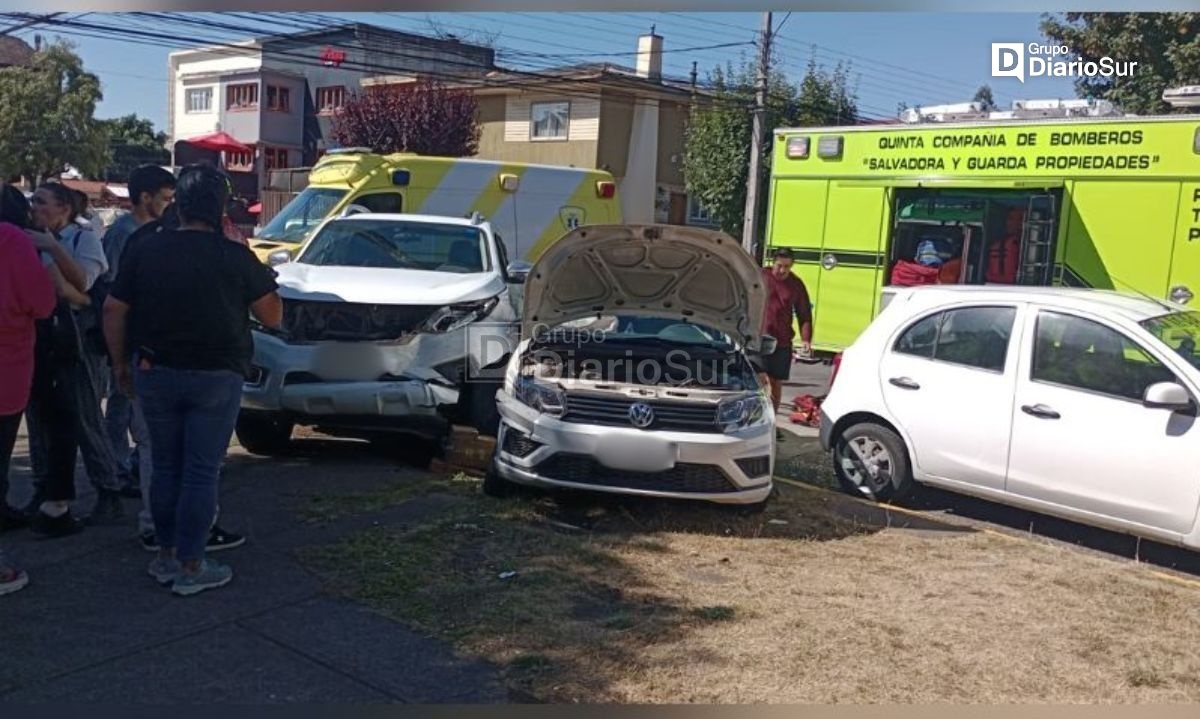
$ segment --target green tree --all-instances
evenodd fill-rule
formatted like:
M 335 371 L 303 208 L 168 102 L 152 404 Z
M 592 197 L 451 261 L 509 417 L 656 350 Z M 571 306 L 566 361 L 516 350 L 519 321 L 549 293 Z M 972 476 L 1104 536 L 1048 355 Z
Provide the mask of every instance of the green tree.
M 688 189 L 709 212 L 721 229 L 737 238 L 741 237 L 747 192 L 756 70 L 753 63 L 744 60 L 740 65 L 715 68 L 709 75 L 708 91 L 696 103 L 687 127 L 684 157 L 684 171 Z M 857 120 L 855 95 L 848 82 L 848 67 L 840 65 L 829 73 L 814 62 L 810 62 L 803 83 L 798 87 L 776 68 L 770 74 L 766 123 L 768 131 L 776 127 L 851 124 Z M 761 164 L 763 181 L 770 177 L 772 141 L 768 135 Z M 765 201 L 759 206 L 765 217 L 767 205 Z
M 167 147 L 167 137 L 165 133 L 155 131 L 153 124 L 150 120 L 132 114 L 117 118 L 99 121 L 106 135 L 110 158 L 102 173 L 104 180 L 112 182 L 126 182 L 131 171 L 140 165 L 166 165 L 170 163 L 171 154 Z
M 107 161 L 108 151 L 104 129 L 94 117 L 95 106 L 102 96 L 99 78 L 84 70 L 81 59 L 64 40 L 47 46 L 35 54 L 30 67 L 9 67 L 0 69 L 0 160 L 0 176 L 20 175 L 33 181 L 57 175 L 69 164 L 90 175 L 97 175 Z
M 996 104 L 992 90 L 989 85 L 985 84 L 978 88 L 973 98 L 974 102 L 980 103 L 984 112 L 990 112 L 998 109 L 998 105 Z
M 1112 101 L 1126 111 L 1141 114 L 1157 114 L 1170 111 L 1171 107 L 1160 99 L 1164 90 L 1173 87 L 1200 83 L 1200 13 L 1077 13 L 1049 14 L 1043 17 L 1041 28 L 1044 35 L 1058 44 L 1065 45 L 1083 61 L 1096 61 L 1106 56 L 1118 61 L 1134 61 L 1138 63 L 1131 77 L 1109 77 L 1081 78 L 1076 81 L 1076 92 L 1081 97 Z

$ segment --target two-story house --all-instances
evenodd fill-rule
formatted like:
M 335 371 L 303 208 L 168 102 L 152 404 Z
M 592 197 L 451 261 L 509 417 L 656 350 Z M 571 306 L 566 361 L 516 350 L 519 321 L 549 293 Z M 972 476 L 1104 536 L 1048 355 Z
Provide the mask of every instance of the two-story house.
M 265 186 L 270 169 L 310 165 L 328 146 L 331 118 L 350 93 L 361 89 L 361 79 L 381 74 L 422 74 L 468 80 L 494 70 L 494 50 L 457 41 L 408 34 L 360 23 L 319 31 L 269 37 L 228 45 L 173 52 L 169 57 L 168 134 L 172 140 L 176 165 L 212 157 L 212 153 L 188 146 L 186 140 L 222 130 L 254 150 L 246 153 L 227 153 L 223 159 L 241 194 L 253 197 Z
M 662 76 L 663 37 L 653 33 L 639 37 L 636 67 L 630 68 L 609 64 L 588 64 L 532 71 L 494 70 L 481 80 L 459 84 L 477 94 L 482 131 L 478 155 L 481 159 L 605 169 L 618 180 L 625 221 L 709 225 L 709 219 L 696 202 L 689 202 L 683 170 L 686 123 L 693 104 L 707 98 L 690 83 L 669 81 Z M 366 88 L 406 81 L 399 78 L 377 77 L 362 80 Z

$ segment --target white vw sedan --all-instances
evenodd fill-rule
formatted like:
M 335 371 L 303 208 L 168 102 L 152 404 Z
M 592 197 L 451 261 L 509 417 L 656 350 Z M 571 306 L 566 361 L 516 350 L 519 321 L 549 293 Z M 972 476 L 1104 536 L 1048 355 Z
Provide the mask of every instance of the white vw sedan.
M 1200 312 L 1164 302 L 1103 291 L 1069 289 L 960 286 L 894 290 L 885 309 L 842 358 L 830 394 L 822 408 L 821 444 L 833 452 L 836 474 L 846 489 L 884 502 L 902 497 L 918 482 L 1169 543 L 1200 549 L 1200 423 L 1196 420 L 1200 386 Z

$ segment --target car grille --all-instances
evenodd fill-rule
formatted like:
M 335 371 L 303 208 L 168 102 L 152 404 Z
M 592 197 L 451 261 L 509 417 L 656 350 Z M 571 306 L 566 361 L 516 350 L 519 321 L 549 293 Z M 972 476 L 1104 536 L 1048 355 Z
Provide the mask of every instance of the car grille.
M 405 305 L 379 305 L 285 299 L 283 325 L 289 340 L 297 342 L 338 341 L 387 341 L 397 339 L 416 330 L 438 308 L 433 306 Z
M 520 458 L 524 458 L 544 445 L 533 440 L 526 434 L 507 426 L 504 431 L 504 438 L 502 450 L 507 453 Z
M 770 456 L 763 456 L 738 459 L 734 461 L 740 469 L 750 478 L 756 478 L 764 476 L 768 474 L 770 470 Z
M 667 492 L 690 493 L 724 493 L 738 491 L 736 487 L 719 467 L 713 465 L 678 463 L 671 469 L 661 472 L 629 472 L 610 469 L 589 456 L 569 453 L 557 453 L 536 466 L 537 473 L 544 478 L 579 484 Z
M 716 423 L 716 405 L 710 405 L 658 400 L 643 401 L 624 397 L 600 397 L 575 393 L 570 393 L 567 397 L 566 410 L 562 418 L 565 422 L 625 427 L 633 426 L 629 417 L 629 408 L 636 403 L 648 404 L 654 411 L 654 421 L 646 429 L 650 430 L 713 433 L 721 431 Z

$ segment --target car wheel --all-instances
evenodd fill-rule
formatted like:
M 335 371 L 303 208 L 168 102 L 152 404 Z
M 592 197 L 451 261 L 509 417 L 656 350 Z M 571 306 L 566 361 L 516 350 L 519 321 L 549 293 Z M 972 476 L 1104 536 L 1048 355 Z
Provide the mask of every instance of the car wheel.
M 840 435 L 834 444 L 833 459 L 835 472 L 842 487 L 849 493 L 882 502 L 899 500 L 911 493 L 914 485 L 905 444 L 895 432 L 883 426 L 873 423 L 862 423 L 851 426 Z
M 244 449 L 253 454 L 268 456 L 286 454 L 291 447 L 291 439 L 294 423 L 285 419 L 282 414 L 273 412 L 241 411 L 234 429 L 239 443 Z
M 482 435 L 492 437 L 497 436 L 500 423 L 500 416 L 496 401 L 496 391 L 501 387 L 501 383 L 480 381 L 467 385 L 464 391 L 466 403 L 465 416 L 467 423 Z
M 516 493 L 516 486 L 511 482 L 500 475 L 495 466 L 495 460 L 490 464 L 488 470 L 485 475 L 482 488 L 485 495 L 499 499 L 503 499 L 511 497 Z

